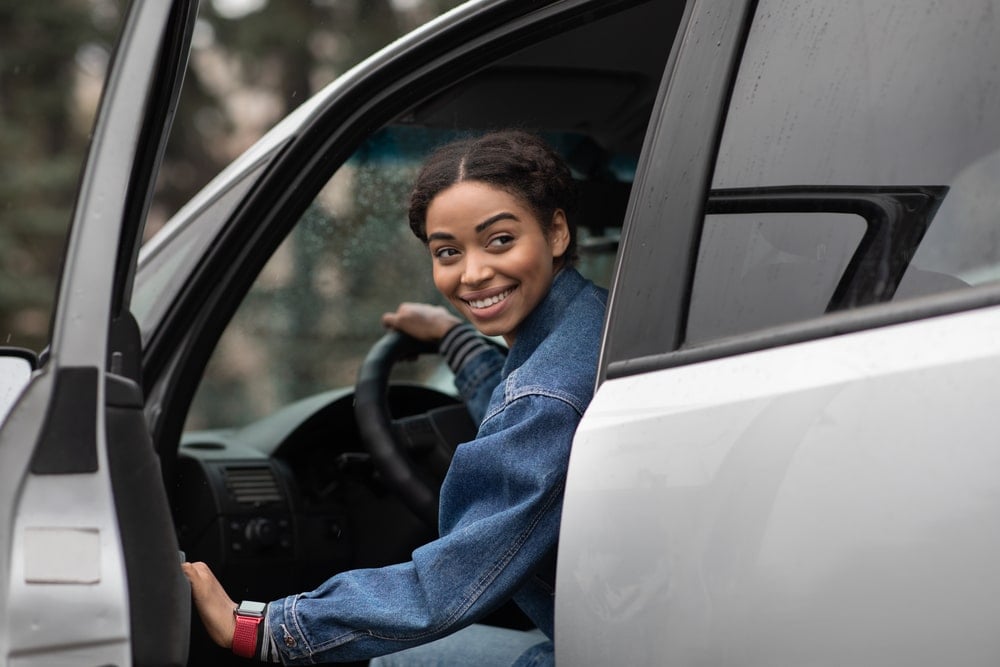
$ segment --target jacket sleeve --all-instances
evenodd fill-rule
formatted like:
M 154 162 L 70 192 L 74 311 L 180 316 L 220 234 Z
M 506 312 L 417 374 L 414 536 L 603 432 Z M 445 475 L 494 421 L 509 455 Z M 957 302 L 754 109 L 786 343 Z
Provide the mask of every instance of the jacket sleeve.
M 337 574 L 314 591 L 271 602 L 268 609 L 269 629 L 286 665 L 365 659 L 429 642 L 477 621 L 515 593 L 533 575 L 557 541 L 566 470 L 572 437 L 581 415 L 571 403 L 554 396 L 531 394 L 510 401 L 506 408 L 485 420 L 476 440 L 459 446 L 442 490 L 441 518 L 442 537 L 414 551 L 410 562 L 376 569 L 354 570 Z
M 440 342 L 439 349 L 455 376 L 455 384 L 476 424 L 480 424 L 484 417 L 494 388 L 499 384 L 505 356 L 497 347 L 486 340 L 469 324 L 459 324 L 452 327 Z

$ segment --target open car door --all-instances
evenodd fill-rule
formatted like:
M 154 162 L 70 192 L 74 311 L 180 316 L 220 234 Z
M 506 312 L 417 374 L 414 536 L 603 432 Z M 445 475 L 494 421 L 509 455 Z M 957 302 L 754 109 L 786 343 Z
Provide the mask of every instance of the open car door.
M 141 408 L 139 333 L 128 308 L 135 261 L 155 177 L 180 88 L 197 4 L 195 0 L 135 0 L 129 9 L 106 84 L 73 217 L 48 352 L 0 426 L 0 572 L 0 663 L 22 665 L 183 664 L 187 657 L 190 610 L 189 589 L 179 567 L 179 557 L 159 467 Z

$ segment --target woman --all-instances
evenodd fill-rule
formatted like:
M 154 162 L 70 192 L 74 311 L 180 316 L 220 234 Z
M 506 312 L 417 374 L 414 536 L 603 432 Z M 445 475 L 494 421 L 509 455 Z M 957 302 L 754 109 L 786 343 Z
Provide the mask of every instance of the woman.
M 410 563 L 339 573 L 313 591 L 269 602 L 258 626 L 233 612 L 235 604 L 203 563 L 184 564 L 201 617 L 214 641 L 243 655 L 290 664 L 358 660 L 400 652 L 374 664 L 536 665 L 553 662 L 554 564 L 568 455 L 575 429 L 592 396 L 606 294 L 574 271 L 575 228 L 570 216 L 575 193 L 569 169 L 551 148 L 532 134 L 508 130 L 448 144 L 427 159 L 410 197 L 409 226 L 430 250 L 435 286 L 480 334 L 503 337 L 511 349 L 505 357 L 444 308 L 404 303 L 382 323 L 424 340 L 435 340 L 456 375 L 456 385 L 480 427 L 475 439 L 458 447 L 440 492 L 440 538 L 414 551 Z M 538 627 L 532 634 L 470 625 L 512 598 Z

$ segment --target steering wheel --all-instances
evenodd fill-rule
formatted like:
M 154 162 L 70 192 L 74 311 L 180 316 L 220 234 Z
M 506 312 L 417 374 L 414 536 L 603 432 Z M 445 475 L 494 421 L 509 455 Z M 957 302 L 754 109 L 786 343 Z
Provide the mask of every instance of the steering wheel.
M 383 336 L 370 350 L 360 368 L 356 385 L 354 412 L 361 435 L 375 468 L 392 491 L 433 530 L 437 530 L 439 488 L 447 465 L 457 445 L 475 438 L 477 427 L 463 404 L 449 398 L 446 405 L 430 409 L 421 414 L 396 418 L 389 412 L 389 378 L 392 367 L 399 361 L 412 359 L 421 354 L 438 353 L 436 344 L 423 342 L 400 332 L 392 331 Z

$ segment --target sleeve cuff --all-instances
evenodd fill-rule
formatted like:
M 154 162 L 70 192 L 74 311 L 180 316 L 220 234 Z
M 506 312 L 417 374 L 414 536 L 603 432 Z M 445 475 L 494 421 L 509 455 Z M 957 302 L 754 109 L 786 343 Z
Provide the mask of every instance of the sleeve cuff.
M 490 349 L 490 344 L 480 336 L 476 330 L 469 324 L 461 323 L 453 326 L 440 341 L 439 350 L 453 372 L 457 374 L 460 369 L 470 360 L 479 354 Z
M 261 662 L 277 663 L 281 661 L 270 631 L 270 623 L 266 609 L 264 619 L 258 634 L 257 659 Z M 268 610 L 271 607 L 269 603 Z

